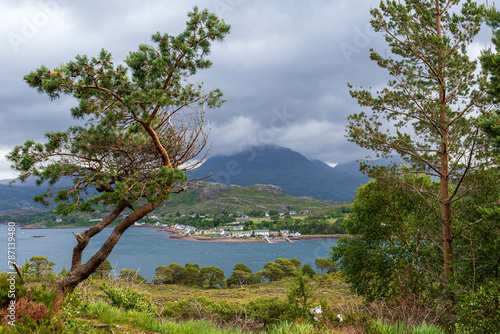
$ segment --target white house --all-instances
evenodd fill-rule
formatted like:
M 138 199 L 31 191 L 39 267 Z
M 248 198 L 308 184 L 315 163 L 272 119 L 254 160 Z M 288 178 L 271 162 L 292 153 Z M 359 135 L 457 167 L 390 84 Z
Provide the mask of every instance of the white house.
M 204 234 L 215 234 L 217 233 L 216 229 L 207 229 L 209 230 L 204 230 Z
M 254 230 L 254 234 L 255 236 L 260 235 L 265 236 L 269 236 L 269 230 Z
M 234 231 L 230 234 L 234 237 L 250 237 L 252 235 L 252 231 L 238 231 L 236 232 Z

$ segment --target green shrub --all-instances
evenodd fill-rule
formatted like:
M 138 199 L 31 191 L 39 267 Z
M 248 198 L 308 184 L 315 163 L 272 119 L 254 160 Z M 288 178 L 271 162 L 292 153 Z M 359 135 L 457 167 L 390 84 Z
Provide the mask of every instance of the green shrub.
M 461 295 L 455 309 L 457 314 L 456 327 L 457 332 L 466 334 L 500 333 L 500 282 L 491 282 L 482 286 L 478 287 L 475 293 Z
M 220 323 L 238 323 L 243 317 L 247 320 L 254 320 L 254 324 L 261 324 L 267 327 L 269 324 L 279 323 L 284 320 L 293 320 L 290 316 L 290 307 L 289 303 L 276 297 L 272 298 L 260 298 L 246 304 L 238 305 L 229 303 L 225 301 L 214 302 L 209 300 L 202 296 L 197 296 L 175 302 L 169 302 L 165 307 L 162 315 L 168 318 L 177 320 L 198 319 L 208 319 Z
M 120 271 L 119 278 L 127 282 L 132 282 L 138 284 L 146 283 L 147 280 L 139 274 L 137 270 L 123 269 Z
M 56 300 L 58 296 L 58 292 L 57 291 L 45 288 L 35 287 L 30 293 L 31 299 L 33 302 L 37 302 L 45 304 L 47 308 L 52 308 L 54 303 Z
M 211 301 L 202 296 L 197 296 L 175 302 L 169 302 L 166 306 L 163 315 L 171 319 L 179 320 L 200 319 L 209 318 L 216 322 L 223 323 L 231 323 L 238 319 L 244 311 L 245 305 L 241 305 L 231 304 L 224 300 L 218 301 L 217 302 Z
M 369 327 L 368 333 L 375 334 L 445 334 L 444 330 L 438 327 L 433 325 L 429 325 L 424 322 L 423 324 L 416 326 L 407 325 L 403 323 L 399 322 L 394 324 L 386 323 L 381 319 L 377 319 L 379 320 L 373 321 Z
M 339 272 L 335 272 L 333 273 L 327 273 L 318 277 L 318 281 L 323 282 L 333 282 L 341 280 L 341 273 Z
M 285 320 L 294 320 L 290 318 L 290 305 L 287 301 L 274 297 L 270 298 L 262 297 L 245 304 L 249 317 L 263 323 L 265 327 L 271 324 L 279 323 Z
M 0 307 L 6 307 L 11 299 L 17 299 L 25 295 L 26 295 L 27 291 L 26 287 L 22 284 L 20 279 L 16 275 L 14 276 L 10 274 L 6 273 L 0 273 Z M 14 293 L 15 297 L 11 298 Z M 11 279 L 15 276 L 15 280 Z M 10 289 L 14 286 L 14 290 Z M 12 286 L 12 281 L 14 283 Z
M 442 329 L 438 327 L 433 325 L 429 325 L 425 323 L 413 328 L 411 334 L 445 334 L 445 331 Z
M 310 317 L 308 312 L 311 307 L 314 300 L 314 293 L 318 287 L 316 285 L 311 283 L 306 277 L 299 272 L 295 278 L 287 294 L 287 300 L 291 307 L 290 309 L 292 318 L 299 318 Z
M 125 309 L 129 309 L 142 311 L 150 313 L 154 312 L 154 305 L 150 296 L 145 293 L 139 291 L 127 286 L 122 288 L 113 286 L 111 286 L 104 281 L 99 287 L 105 294 L 111 300 L 115 306 Z
M 167 303 L 163 312 L 163 315 L 168 318 L 178 320 L 196 319 L 200 319 L 207 315 L 209 310 L 214 303 L 215 302 L 210 301 L 204 297 L 192 297 L 190 298 L 181 300 L 177 302 L 171 302 Z
M 209 310 L 212 314 L 214 314 L 219 321 L 228 322 L 234 322 L 239 317 L 240 317 L 244 310 L 244 306 L 237 305 L 228 303 L 226 300 L 221 300 L 217 302 L 210 305 Z
M 369 333 L 378 334 L 409 334 L 410 332 L 408 327 L 401 323 L 398 323 L 392 324 L 384 322 L 382 319 L 377 319 L 379 320 L 374 321 L 370 327 L 369 332 Z
M 306 324 L 308 323 L 302 324 L 295 323 L 293 322 L 286 321 L 274 324 L 268 329 L 266 333 L 271 334 L 312 334 L 316 333 L 315 327 L 311 324 Z

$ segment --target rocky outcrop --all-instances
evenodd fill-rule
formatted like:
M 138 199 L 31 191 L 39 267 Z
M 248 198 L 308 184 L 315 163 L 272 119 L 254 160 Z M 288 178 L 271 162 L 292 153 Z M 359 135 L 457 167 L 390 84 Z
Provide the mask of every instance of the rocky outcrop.
M 281 187 L 273 185 L 256 184 L 255 186 L 258 191 L 267 192 L 273 194 L 279 195 L 283 194 L 283 191 Z
M 206 198 L 210 198 L 218 192 L 230 190 L 232 186 L 216 183 L 206 183 L 200 186 L 199 186 L 194 189 L 202 199 Z

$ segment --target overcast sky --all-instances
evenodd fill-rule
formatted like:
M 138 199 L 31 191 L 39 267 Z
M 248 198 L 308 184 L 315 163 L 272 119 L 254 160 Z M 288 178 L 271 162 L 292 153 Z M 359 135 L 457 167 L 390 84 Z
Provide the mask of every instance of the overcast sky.
M 361 111 L 356 102 L 350 97 L 347 86 L 348 82 L 358 86 L 376 87 L 387 82 L 386 73 L 369 60 L 369 49 L 374 48 L 382 52 L 387 48 L 382 36 L 373 32 L 369 24 L 369 9 L 379 3 L 373 0 L 198 0 L 120 0 L 107 1 L 35 0 L 0 0 L 0 60 L 2 65 L 0 80 L 0 179 L 15 177 L 4 156 L 16 145 L 30 139 L 42 141 L 44 133 L 54 130 L 64 130 L 72 123 L 69 109 L 77 103 L 69 97 L 52 101 L 45 95 L 40 95 L 23 81 L 23 76 L 43 64 L 51 68 L 73 59 L 78 53 L 96 57 L 103 47 L 113 55 L 115 64 L 121 61 L 140 44 L 150 43 L 150 36 L 157 31 L 176 35 L 184 31 L 187 12 L 195 5 L 216 13 L 231 25 L 231 32 L 222 43 L 215 43 L 210 58 L 215 65 L 198 76 L 199 80 L 205 82 L 206 89 L 221 88 L 227 101 L 220 110 L 210 111 L 207 115 L 211 130 L 212 154 L 233 154 L 253 145 L 274 144 L 294 149 L 309 158 L 334 164 L 362 158 L 367 154 L 345 138 L 347 115 Z M 470 50 L 476 56 L 489 40 L 489 30 Z

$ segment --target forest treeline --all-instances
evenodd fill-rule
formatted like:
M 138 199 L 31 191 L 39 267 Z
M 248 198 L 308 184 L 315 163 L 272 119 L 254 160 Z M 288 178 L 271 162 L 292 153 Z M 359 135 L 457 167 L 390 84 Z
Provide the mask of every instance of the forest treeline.
M 294 278 L 298 275 L 303 275 L 310 278 L 317 278 L 324 275 L 337 272 L 337 264 L 331 258 L 316 258 L 314 263 L 316 271 L 308 264 L 303 264 L 297 259 L 278 258 L 273 262 L 267 262 L 261 270 L 254 272 L 242 263 L 236 264 L 230 277 L 226 278 L 223 270 L 215 266 L 201 267 L 197 264 L 186 263 L 184 266 L 174 263 L 157 267 L 151 281 L 152 284 L 164 285 L 169 284 L 179 284 L 189 286 L 195 286 L 208 289 L 223 288 L 234 286 L 257 284 Z M 20 269 L 23 278 L 31 281 L 48 282 L 65 277 L 69 273 L 65 267 L 57 275 L 53 270 L 55 263 L 42 256 L 32 256 Z M 146 283 L 147 279 L 141 276 L 139 271 L 125 268 L 120 270 L 118 274 L 114 273 L 114 269 L 107 258 L 91 276 L 100 279 L 118 279 L 136 283 Z

